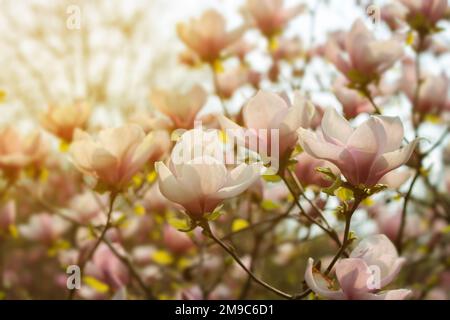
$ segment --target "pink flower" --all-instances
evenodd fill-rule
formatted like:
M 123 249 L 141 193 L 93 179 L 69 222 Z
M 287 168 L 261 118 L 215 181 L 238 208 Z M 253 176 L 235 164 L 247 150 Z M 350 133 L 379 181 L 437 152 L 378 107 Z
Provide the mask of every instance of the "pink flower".
M 107 205 L 107 202 L 104 197 L 100 197 L 96 200 L 96 195 L 92 192 L 85 192 L 77 195 L 70 200 L 69 206 L 71 210 L 68 214 L 73 219 L 78 222 L 82 224 L 86 224 L 94 220 L 99 217 L 99 216 Z
M 375 217 L 375 221 L 377 225 L 379 232 L 385 234 L 391 241 L 395 241 L 400 227 L 402 214 L 401 209 L 394 212 L 389 212 L 383 207 L 376 213 Z M 422 231 L 420 219 L 415 215 L 409 215 L 407 221 L 406 219 L 405 234 L 406 238 L 418 237 Z
M 38 241 L 42 243 L 47 245 L 51 245 L 63 235 L 68 229 L 70 225 L 67 221 L 62 218 L 58 216 L 45 213 L 41 213 L 37 214 L 34 214 L 29 220 L 27 224 L 19 226 L 19 231 L 21 235 L 25 238 L 29 240 Z
M 403 137 L 403 125 L 398 117 L 372 116 L 355 129 L 350 126 L 349 122 L 340 115 L 333 109 L 326 109 L 321 125 L 321 131 L 317 133 L 301 128 L 299 129 L 300 143 L 303 149 L 313 157 L 330 161 L 338 167 L 349 183 L 355 186 L 362 185 L 369 187 L 375 185 L 385 174 L 406 163 L 410 157 L 418 141 L 417 139 L 401 148 Z
M 144 165 L 154 153 L 160 153 L 158 142 L 154 134 L 151 133 L 146 136 L 139 125 L 130 124 L 116 128 L 102 130 L 95 141 L 88 133 L 78 130 L 76 132 L 74 141 L 70 147 L 70 151 L 75 166 L 82 172 L 97 179 L 107 187 L 113 190 L 119 190 L 125 187 L 130 180 Z
M 357 247 L 351 252 L 350 258 L 342 259 L 336 263 L 335 268 L 336 276 L 340 286 L 340 290 L 331 290 L 325 283 L 325 281 L 318 281 L 322 275 L 317 270 L 313 270 L 313 259 L 309 258 L 305 275 L 305 279 L 309 287 L 320 296 L 330 299 L 337 300 L 402 300 L 406 298 L 410 295 L 411 291 L 406 289 L 390 290 L 380 293 L 379 290 L 392 282 L 398 274 L 404 262 L 404 258 L 399 258 L 396 249 L 386 236 L 382 235 L 373 235 L 361 241 Z
M 227 99 L 231 98 L 236 91 L 245 84 L 249 82 L 250 71 L 240 66 L 235 68 L 234 68 L 221 73 L 217 74 L 217 92 L 222 98 Z
M 207 99 L 207 94 L 201 86 L 197 85 L 190 89 L 190 91 L 186 93 L 181 93 L 156 89 L 152 91 L 151 98 L 150 97 L 152 103 L 155 108 L 170 118 L 175 128 L 192 129 L 194 125 L 195 118 L 200 110 L 204 105 Z
M 419 30 L 428 29 L 434 27 L 438 21 L 444 17 L 447 9 L 448 4 L 448 0 L 400 0 L 403 5 L 408 9 L 407 20 L 412 27 Z
M 177 25 L 177 32 L 182 41 L 205 62 L 211 63 L 220 58 L 222 51 L 237 41 L 243 33 L 245 29 L 241 28 L 231 31 L 226 31 L 226 23 L 224 17 L 217 11 L 211 9 L 204 12 L 200 18 L 193 19 L 188 23 L 181 23 Z
M 387 4 L 381 8 L 381 19 L 386 22 L 391 30 L 396 30 L 400 28 L 401 26 L 405 24 L 404 22 L 408 11 L 405 7 L 398 2 L 394 2 Z
M 171 251 L 178 254 L 183 254 L 187 253 L 190 249 L 194 247 L 194 244 L 189 236 L 185 232 L 181 232 L 174 228 L 169 225 L 165 225 L 163 231 L 163 237 L 164 245 Z
M 86 266 L 86 273 L 98 279 L 112 287 L 116 289 L 120 288 L 128 283 L 129 279 L 128 268 L 118 259 L 107 245 L 102 243 L 99 246 L 91 260 Z M 123 254 L 123 250 L 118 244 L 114 244 L 115 248 L 119 253 Z
M 316 168 L 320 167 L 329 168 L 338 175 L 339 171 L 333 164 L 323 160 L 317 159 L 311 156 L 305 152 L 303 152 L 296 157 L 297 162 L 295 166 L 295 173 L 300 182 L 305 186 L 313 185 L 320 187 L 329 187 L 332 183 L 332 181 L 326 180 L 321 173 L 317 172 Z
M 14 128 L 8 126 L 0 130 L 0 171 L 1 169 L 8 178 L 16 178 L 20 171 L 20 170 L 32 165 L 40 165 L 44 160 L 47 154 L 47 147 L 42 138 L 41 133 L 35 132 L 25 136 L 21 136 Z
M 372 33 L 366 27 L 362 20 L 358 19 L 353 25 L 350 31 L 346 34 L 344 48 L 340 47 L 338 42 L 334 40 L 329 41 L 326 48 L 326 56 L 351 82 L 361 86 L 365 86 L 369 83 L 379 78 L 381 74 L 391 67 L 403 54 L 403 49 L 398 40 L 376 40 Z
M 60 107 L 57 107 L 50 105 L 46 113 L 41 116 L 41 123 L 44 128 L 61 139 L 67 142 L 71 142 L 76 128 L 83 129 L 85 126 L 90 114 L 90 109 L 88 105 L 81 102 L 79 102 L 74 104 Z
M 246 6 L 243 9 L 244 13 L 265 36 L 269 38 L 274 36 L 283 31 L 283 29 L 289 21 L 304 11 L 305 7 L 303 4 L 297 5 L 290 8 L 284 8 L 284 0 L 247 0 Z
M 267 146 L 268 155 L 271 155 L 273 144 L 279 143 L 279 154 L 281 158 L 288 157 L 293 149 L 294 149 L 298 139 L 296 132 L 300 127 L 308 128 L 314 115 L 315 107 L 297 92 L 294 93 L 294 100 L 292 104 L 287 97 L 266 91 L 259 91 L 255 96 L 250 99 L 243 109 L 243 121 L 246 128 L 250 129 L 250 135 L 256 136 L 258 140 L 258 146 Z M 223 128 L 230 129 L 242 130 L 244 129 L 225 117 L 221 117 L 221 124 Z M 271 129 L 278 130 L 278 141 L 272 141 Z
M 411 103 L 417 102 L 414 104 L 415 111 L 425 114 L 439 114 L 444 111 L 449 100 L 448 94 L 450 86 L 450 79 L 444 74 L 438 75 L 426 75 L 422 80 L 416 102 L 416 97 L 417 78 L 414 61 L 410 59 L 405 59 L 403 62 L 403 76 L 401 80 L 400 88 L 404 91 Z
M 361 113 L 373 113 L 374 109 L 370 102 L 358 92 L 354 90 L 350 89 L 346 87 L 341 83 L 335 83 L 334 88 L 334 92 L 336 97 L 342 105 L 344 115 L 346 119 L 350 119 L 354 118 Z
M 223 145 L 219 138 L 218 131 L 214 130 L 207 132 L 200 129 L 193 129 L 184 134 L 173 149 L 168 168 L 163 162 L 156 163 L 160 190 L 166 198 L 182 206 L 193 220 L 199 220 L 207 213 L 212 213 L 223 200 L 236 196 L 244 191 L 259 177 L 260 165 L 241 163 L 233 169 L 228 169 L 218 153 Z

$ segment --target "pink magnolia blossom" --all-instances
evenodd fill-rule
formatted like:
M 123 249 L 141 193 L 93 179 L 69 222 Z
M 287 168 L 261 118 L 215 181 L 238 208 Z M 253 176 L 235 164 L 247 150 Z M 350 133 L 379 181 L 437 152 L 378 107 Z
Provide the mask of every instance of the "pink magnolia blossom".
M 437 22 L 444 17 L 448 6 L 448 0 L 399 0 L 408 10 L 407 17 L 408 22 L 415 28 L 419 28 L 428 27 L 426 28 L 434 27 Z
M 317 159 L 311 156 L 307 152 L 303 152 L 296 157 L 297 162 L 295 166 L 295 173 L 300 182 L 305 186 L 313 185 L 320 187 L 329 187 L 333 182 L 325 179 L 323 175 L 315 170 L 319 167 L 330 168 L 335 174 L 339 174 L 339 170 L 331 163 L 324 160 Z
M 83 130 L 90 115 L 90 107 L 85 103 L 79 102 L 74 104 L 65 106 L 57 107 L 50 105 L 48 110 L 41 116 L 41 123 L 44 128 L 61 139 L 67 142 L 71 142 L 76 128 Z
M 403 75 L 401 81 L 400 87 L 414 105 L 415 111 L 425 114 L 439 114 L 445 110 L 447 104 L 450 100 L 448 94 L 450 87 L 450 80 L 445 74 L 437 75 L 433 75 L 429 74 L 425 76 L 421 83 L 417 98 L 416 97 L 417 78 L 414 61 L 410 59 L 405 59 L 403 62 Z
M 44 143 L 41 133 L 36 132 L 23 136 L 13 128 L 8 126 L 0 130 L 0 168 L 7 177 L 15 178 L 20 171 L 20 170 L 32 165 L 38 165 L 42 164 L 47 154 L 48 149 L 46 144 Z
M 97 200 L 95 193 L 91 192 L 86 192 L 77 195 L 70 200 L 69 204 L 70 210 L 68 214 L 71 218 L 78 222 L 82 224 L 86 224 L 93 221 L 100 216 L 107 204 L 105 197 L 99 197 Z
M 118 259 L 107 245 L 102 243 L 100 244 L 93 257 L 91 262 L 86 265 L 86 273 L 98 278 L 102 281 L 108 284 L 114 288 L 119 288 L 127 284 L 129 280 L 128 270 L 126 266 Z M 114 244 L 115 248 L 118 252 L 123 254 L 123 250 L 118 244 Z
M 353 25 L 351 29 L 345 36 L 345 42 L 342 47 L 334 40 L 329 41 L 326 48 L 326 57 L 353 83 L 358 84 L 363 86 L 379 78 L 379 76 L 392 66 L 403 54 L 403 49 L 401 43 L 397 40 L 377 40 L 374 36 L 367 28 L 362 20 L 358 19 Z
M 373 235 L 362 240 L 356 248 L 351 253 L 349 258 L 342 259 L 337 262 L 335 266 L 335 273 L 340 286 L 339 290 L 331 290 L 325 283 L 325 281 L 320 281 L 321 274 L 317 270 L 313 269 L 313 259 L 309 258 L 305 275 L 305 279 L 309 287 L 320 296 L 330 299 L 337 300 L 402 300 L 406 298 L 410 295 L 411 291 L 404 289 L 390 290 L 379 293 L 379 290 L 391 283 L 398 274 L 405 260 L 404 258 L 399 258 L 395 247 L 385 235 Z
M 227 99 L 231 98 L 236 91 L 241 87 L 249 82 L 250 70 L 249 70 L 240 66 L 235 68 L 234 68 L 221 73 L 217 74 L 216 78 L 217 92 L 222 98 Z
M 223 160 L 217 153 L 223 145 L 219 138 L 218 131 L 214 130 L 207 132 L 200 129 L 194 129 L 184 133 L 173 149 L 168 168 L 163 162 L 156 163 L 160 190 L 166 198 L 182 206 L 190 217 L 197 220 L 202 218 L 206 214 L 214 211 L 223 200 L 236 196 L 244 191 L 259 177 L 260 165 L 242 163 L 232 169 L 227 168 Z
M 338 167 L 349 183 L 355 186 L 362 185 L 369 187 L 377 184 L 384 175 L 406 163 L 410 157 L 418 141 L 417 139 L 405 146 L 401 147 L 404 133 L 402 123 L 398 117 L 372 116 L 355 129 L 350 126 L 349 122 L 340 115 L 333 109 L 327 109 L 321 124 L 321 131 L 316 133 L 303 128 L 299 129 L 300 143 L 303 149 L 313 157 L 330 161 Z
M 283 0 L 247 0 L 246 6 L 243 9 L 244 14 L 246 14 L 249 19 L 265 36 L 270 38 L 280 33 L 290 20 L 297 16 L 305 10 L 305 6 L 302 4 L 285 9 Z
M 242 111 L 244 126 L 250 130 L 250 135 L 256 136 L 258 142 L 258 146 L 267 146 L 268 155 L 271 155 L 272 148 L 272 143 L 278 143 L 279 147 L 279 154 L 281 158 L 287 157 L 295 147 L 298 139 L 296 132 L 300 127 L 305 128 L 309 127 L 315 112 L 315 107 L 298 92 L 294 92 L 294 100 L 292 104 L 287 97 L 265 91 L 259 91 L 244 107 Z M 221 122 L 222 128 L 231 129 L 244 130 L 229 119 L 222 117 Z M 272 141 L 270 129 L 278 130 L 278 141 Z
M 406 16 L 408 11 L 403 5 L 398 2 L 393 2 L 387 4 L 381 8 L 381 19 L 386 22 L 391 30 L 396 30 L 402 27 L 405 23 Z
M 194 247 L 194 244 L 190 237 L 184 232 L 179 231 L 169 225 L 165 225 L 163 231 L 163 241 L 165 246 L 171 251 L 178 254 L 183 254 L 187 253 L 190 249 Z
M 202 61 L 211 63 L 220 58 L 222 51 L 237 41 L 241 36 L 245 30 L 245 28 L 241 28 L 231 31 L 226 31 L 226 22 L 223 16 L 215 10 L 209 9 L 204 12 L 201 17 L 192 20 L 188 23 L 181 23 L 177 25 L 177 31 L 180 38 L 191 50 L 197 54 Z
M 192 129 L 194 126 L 195 119 L 198 113 L 204 105 L 207 99 L 207 94 L 201 86 L 197 85 L 192 87 L 187 93 L 181 93 L 157 89 L 153 91 L 150 98 L 152 103 L 155 108 L 170 118 L 175 128 Z
M 402 215 L 401 209 L 394 212 L 389 212 L 384 208 L 380 208 L 375 216 L 375 221 L 378 228 L 378 232 L 385 234 L 391 241 L 395 241 L 400 227 Z M 406 221 L 405 229 L 404 231 L 406 238 L 417 237 L 420 235 L 423 230 L 421 227 L 421 222 L 417 215 L 409 215 Z
M 67 231 L 70 226 L 68 222 L 62 218 L 58 216 L 45 213 L 39 213 L 31 216 L 27 224 L 19 225 L 19 233 L 26 239 L 40 242 L 46 245 L 51 245 L 63 235 Z
M 350 89 L 346 87 L 341 83 L 336 83 L 334 86 L 334 92 L 336 97 L 342 105 L 343 113 L 346 119 L 351 119 L 356 117 L 361 113 L 371 113 L 375 111 L 373 107 L 367 98 L 363 97 L 360 93 L 354 90 Z
M 158 142 L 153 132 L 146 136 L 139 125 L 129 124 L 121 127 L 102 130 L 98 135 L 97 139 L 92 138 L 89 134 L 80 130 L 76 131 L 74 141 L 70 147 L 70 153 L 72 157 L 74 165 L 82 172 L 99 180 L 107 187 L 113 190 L 119 190 L 125 187 L 130 180 L 154 154 L 160 152 Z

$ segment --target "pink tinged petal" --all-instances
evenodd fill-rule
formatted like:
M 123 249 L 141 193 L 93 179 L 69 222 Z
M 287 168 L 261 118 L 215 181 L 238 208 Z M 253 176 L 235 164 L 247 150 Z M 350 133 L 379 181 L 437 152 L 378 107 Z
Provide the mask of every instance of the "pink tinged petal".
M 91 173 L 93 169 L 92 166 L 92 156 L 97 146 L 89 137 L 89 139 L 75 140 L 71 145 L 69 151 L 72 157 L 74 165 L 80 170 L 86 173 Z
M 289 133 L 297 130 L 299 127 L 308 128 L 315 113 L 315 108 L 313 104 L 305 99 L 297 90 L 294 94 L 294 102 L 292 106 L 288 108 L 288 111 L 285 115 L 282 121 L 282 125 L 281 129 L 285 128 Z M 279 136 L 283 136 L 283 132 L 281 132 Z
M 135 124 L 128 124 L 117 128 L 107 129 L 100 132 L 98 138 L 101 145 L 113 155 L 119 159 L 124 159 L 130 156 L 139 143 L 142 141 L 145 135 L 141 127 Z
M 347 51 L 350 55 L 352 64 L 354 68 L 361 72 L 372 71 L 367 69 L 369 63 L 367 55 L 367 48 L 369 44 L 376 40 L 372 34 L 367 28 L 362 20 L 358 19 L 353 25 L 349 33 L 347 34 L 345 46 Z
M 397 189 L 401 187 L 411 176 L 411 171 L 398 169 L 387 173 L 380 179 L 378 183 L 387 185 L 389 188 L 393 189 Z
M 158 162 L 154 165 L 158 174 L 159 187 L 160 191 L 167 199 L 171 201 L 179 204 L 183 206 L 187 204 L 191 204 L 196 202 L 197 198 L 195 194 L 193 194 L 191 190 L 181 183 L 176 178 L 163 162 Z M 199 204 L 197 204 L 197 209 L 200 210 Z
M 404 130 L 403 125 L 399 117 L 379 116 L 374 116 L 375 119 L 377 119 L 379 124 L 384 128 L 384 132 L 386 133 L 387 139 L 384 149 L 384 153 L 389 152 L 396 150 L 401 146 L 404 135 Z
M 375 183 L 383 176 L 388 172 L 393 170 L 399 167 L 407 162 L 411 156 L 419 140 L 417 138 L 406 146 L 402 148 L 395 151 L 389 152 L 384 154 L 377 160 L 372 168 L 371 173 L 375 180 L 377 180 Z
M 134 152 L 132 156 L 130 165 L 134 170 L 135 172 L 139 170 L 145 163 L 150 158 L 151 154 L 159 149 L 159 142 L 154 138 L 158 137 L 156 132 L 151 132 L 153 133 L 148 134 L 138 146 Z M 161 138 L 163 136 L 158 136 Z
M 226 183 L 216 194 L 215 197 L 222 199 L 229 198 L 236 196 L 243 192 L 248 188 L 259 178 L 261 166 L 257 164 L 248 165 L 244 163 L 241 164 L 230 172 Z
M 273 118 L 282 110 L 288 108 L 286 102 L 278 95 L 274 93 L 262 91 L 259 91 L 246 105 L 243 110 L 243 114 L 244 122 L 247 128 L 260 129 L 268 129 Z
M 304 151 L 310 155 L 315 158 L 327 160 L 333 163 L 340 168 L 341 158 L 344 151 L 343 147 L 324 141 L 320 140 L 316 134 L 309 130 L 299 128 L 298 132 L 299 134 L 299 142 Z
M 113 186 L 115 184 L 119 183 L 119 176 L 118 167 L 119 163 L 116 157 L 115 157 L 110 153 L 106 150 L 101 148 L 94 149 L 92 156 L 92 168 L 95 173 L 102 181 L 107 183 Z
M 384 129 L 383 125 L 380 124 L 380 121 L 373 117 L 370 118 L 357 127 L 349 138 L 346 145 L 347 147 L 352 149 L 356 149 L 357 151 L 375 155 L 383 153 L 386 144 L 387 138 L 387 134 Z
M 322 282 L 317 282 L 314 276 L 313 265 L 314 262 L 312 258 L 309 258 L 305 273 L 305 280 L 310 289 L 320 296 L 330 299 L 335 300 L 341 300 L 345 299 L 345 295 L 341 290 L 337 291 L 331 290 L 327 287 L 322 284 Z
M 336 269 L 336 275 L 342 290 L 348 299 L 358 299 L 363 294 L 371 290 L 369 288 L 371 273 L 369 267 L 363 259 L 355 258 L 346 258 L 348 259 L 343 259 L 337 262 L 335 267 Z
M 352 70 L 352 67 L 348 60 L 344 58 L 343 53 L 336 42 L 334 41 L 329 41 L 326 46 L 325 48 L 325 52 L 326 58 L 334 64 L 338 70 L 342 72 L 345 76 L 346 75 Z
M 322 119 L 321 127 L 325 140 L 331 143 L 341 145 L 346 145 L 347 141 L 354 131 L 347 120 L 340 115 L 334 108 L 329 108 L 325 110 L 324 115 Z
M 363 239 L 351 253 L 349 257 L 363 259 L 368 266 L 375 266 L 379 268 L 380 272 L 381 281 L 379 289 L 387 285 L 396 277 L 405 261 L 405 259 L 399 257 L 396 249 L 392 242 L 383 234 L 379 234 L 375 235 L 372 235 Z
M 180 174 L 177 179 L 186 186 L 192 188 L 194 192 L 200 196 L 204 196 L 213 195 L 225 184 L 227 176 L 227 171 L 223 163 L 214 158 L 207 156 L 196 158 L 182 165 Z
M 384 41 L 378 41 L 370 43 L 366 51 L 367 67 L 375 71 L 380 74 L 388 69 L 397 61 L 402 57 L 403 53 L 403 48 L 400 44 L 398 40 L 388 40 Z

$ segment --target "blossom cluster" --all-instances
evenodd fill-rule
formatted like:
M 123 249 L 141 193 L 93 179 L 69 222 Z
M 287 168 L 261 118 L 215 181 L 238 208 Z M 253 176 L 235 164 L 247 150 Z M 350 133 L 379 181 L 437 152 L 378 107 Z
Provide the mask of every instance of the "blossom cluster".
M 191 81 L 186 88 L 149 86 L 148 109 L 122 112 L 120 124 L 94 125 L 93 119 L 97 105 L 89 94 L 66 103 L 49 101 L 47 107 L 31 119 L 35 127 L 27 132 L 12 123 L 0 127 L 0 299 L 253 299 L 258 298 L 363 300 L 449 299 L 450 211 L 450 82 L 442 61 L 450 56 L 449 47 L 438 43 L 439 36 L 450 28 L 450 8 L 447 0 L 392 0 L 380 8 L 381 20 L 372 25 L 363 5 L 347 29 L 333 31 L 323 41 L 304 34 L 301 29 L 289 29 L 296 20 L 309 17 L 314 28 L 316 16 L 328 3 L 288 5 L 281 0 L 246 0 L 240 10 L 241 24 L 230 29 L 226 17 L 216 9 L 207 9 L 173 27 L 182 48 L 176 52 L 178 67 L 204 75 L 203 81 Z M 268 63 L 265 69 L 254 62 L 252 54 L 261 54 Z M 1 104 L 12 103 L 15 93 L 0 94 Z M 211 101 L 221 110 L 210 108 Z

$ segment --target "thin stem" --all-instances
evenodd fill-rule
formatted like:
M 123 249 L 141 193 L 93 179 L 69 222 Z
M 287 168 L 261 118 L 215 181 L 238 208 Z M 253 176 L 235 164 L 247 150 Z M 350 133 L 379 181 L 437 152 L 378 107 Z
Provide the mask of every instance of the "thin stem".
M 371 94 L 369 89 L 365 89 L 361 91 L 365 94 L 364 95 L 369 101 L 375 110 L 375 114 L 381 115 L 382 114 L 381 111 L 378 106 L 375 102 L 374 99 Z
M 407 206 L 413 190 L 413 188 L 417 180 L 420 175 L 420 168 L 418 168 L 414 177 L 411 183 L 404 200 L 402 211 L 401 220 L 400 224 L 395 243 L 395 244 L 400 255 L 402 251 L 402 241 L 404 233 L 405 226 L 406 224 L 406 220 Z
M 79 267 L 82 273 L 88 261 L 92 258 L 100 244 L 104 239 L 106 233 L 110 227 L 112 214 L 115 200 L 117 196 L 117 192 L 111 192 L 109 204 L 109 207 L 107 215 L 107 220 L 105 226 L 99 236 L 93 247 L 88 254 L 85 259 L 81 260 L 81 254 L 80 257 L 81 262 Z M 71 300 L 73 299 L 75 291 L 75 289 L 70 290 L 70 291 L 68 299 Z
M 212 239 L 228 253 L 242 268 L 253 280 L 268 290 L 286 299 L 291 299 L 293 296 L 273 287 L 267 283 L 260 279 L 251 271 L 250 271 L 232 249 L 218 238 L 212 231 L 207 221 L 205 221 L 200 224 L 207 236 L 208 236 Z
M 298 195 L 296 193 L 293 189 L 289 182 L 286 178 L 284 174 L 281 175 L 281 176 L 287 187 L 292 195 L 294 199 L 294 201 L 299 208 L 300 209 L 300 213 L 305 217 L 312 223 L 316 225 L 321 229 L 327 234 L 329 235 L 332 240 L 334 240 L 339 247 L 341 246 L 341 243 L 339 238 L 335 231 L 324 226 L 319 222 L 315 219 L 308 215 L 300 203 L 298 199 Z

